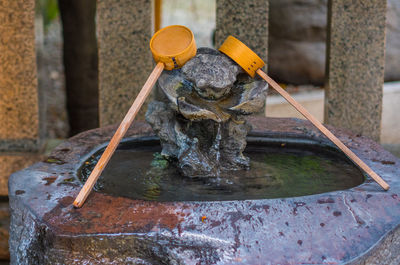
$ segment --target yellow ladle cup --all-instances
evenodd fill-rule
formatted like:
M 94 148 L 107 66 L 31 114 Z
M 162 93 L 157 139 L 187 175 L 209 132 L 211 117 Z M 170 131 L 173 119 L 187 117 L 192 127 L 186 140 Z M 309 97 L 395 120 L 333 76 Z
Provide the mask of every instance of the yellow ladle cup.
M 238 39 L 232 36 L 229 36 L 224 42 L 219 49 L 220 51 L 229 57 L 242 67 L 252 78 L 257 74 L 267 82 L 307 119 L 315 126 L 329 139 L 351 159 L 355 163 L 380 185 L 384 190 L 388 190 L 390 186 L 355 154 L 347 147 L 334 135 L 320 122 L 301 105 L 296 101 L 281 87 L 271 78 L 264 72 L 261 69 L 265 64 L 259 56 Z
M 94 186 L 96 182 L 115 151 L 118 145 L 129 128 L 144 102 L 150 93 L 154 85 L 164 69 L 170 70 L 182 67 L 186 62 L 196 55 L 196 45 L 192 31 L 186 27 L 179 25 L 173 25 L 164 28 L 156 32 L 153 36 L 150 42 L 150 47 L 153 57 L 157 64 L 145 83 L 111 140 L 98 162 L 73 203 L 75 207 L 81 207 L 84 203 Z

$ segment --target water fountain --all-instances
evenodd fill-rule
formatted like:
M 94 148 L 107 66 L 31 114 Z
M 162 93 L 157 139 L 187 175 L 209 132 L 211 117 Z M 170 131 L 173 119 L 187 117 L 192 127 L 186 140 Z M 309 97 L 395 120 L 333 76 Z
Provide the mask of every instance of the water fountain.
M 163 73 L 159 79 L 157 99 L 148 107 L 147 120 L 150 124 L 135 122 L 103 173 L 83 208 L 73 208 L 72 203 L 100 156 L 116 127 L 107 127 L 84 132 L 64 142 L 44 161 L 12 175 L 9 184 L 10 204 L 12 211 L 11 236 L 10 240 L 12 263 L 17 264 L 284 264 L 394 263 L 399 259 L 400 189 L 400 161 L 370 139 L 331 127 L 334 133 L 364 161 L 390 184 L 391 188 L 387 193 L 363 173 L 309 122 L 297 119 L 280 119 L 245 116 L 261 109 L 268 89 L 261 79 L 251 79 L 229 58 L 215 50 L 202 48 L 183 68 Z

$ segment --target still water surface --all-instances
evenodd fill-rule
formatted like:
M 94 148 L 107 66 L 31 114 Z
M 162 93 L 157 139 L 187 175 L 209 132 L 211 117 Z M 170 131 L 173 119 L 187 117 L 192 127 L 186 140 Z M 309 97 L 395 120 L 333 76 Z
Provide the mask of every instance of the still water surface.
M 306 144 L 272 143 L 249 143 L 245 153 L 251 160 L 251 170 L 228 171 L 219 178 L 197 178 L 193 179 L 182 177 L 179 173 L 174 164 L 163 159 L 159 154 L 161 149 L 157 142 L 148 142 L 144 145 L 126 142 L 117 150 L 95 186 L 96 190 L 107 194 L 145 200 L 168 201 L 210 201 L 278 198 L 308 195 L 346 189 L 360 185 L 364 181 L 364 177 L 360 170 L 340 152 L 331 148 Z M 100 150 L 88 159 L 81 168 L 79 173 L 81 181 L 85 181 L 104 150 Z

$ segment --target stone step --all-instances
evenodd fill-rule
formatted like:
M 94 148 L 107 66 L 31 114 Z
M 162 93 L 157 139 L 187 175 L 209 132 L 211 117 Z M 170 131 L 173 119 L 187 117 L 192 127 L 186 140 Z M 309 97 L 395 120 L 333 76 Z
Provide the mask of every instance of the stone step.
M 0 265 L 7 264 L 8 264 L 8 261 L 9 257 L 9 251 L 8 244 L 9 232 L 10 216 L 8 202 L 4 200 L 3 201 L 0 196 Z

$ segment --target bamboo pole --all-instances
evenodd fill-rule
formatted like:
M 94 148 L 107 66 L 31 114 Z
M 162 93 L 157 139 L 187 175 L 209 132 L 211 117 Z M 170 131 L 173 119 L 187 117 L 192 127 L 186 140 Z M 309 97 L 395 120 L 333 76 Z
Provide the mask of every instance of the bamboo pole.
M 281 87 L 271 78 L 264 72 L 260 68 L 255 72 L 275 89 L 278 93 L 282 96 L 297 110 L 307 119 L 315 126 L 329 139 L 341 150 L 355 163 L 372 178 L 385 190 L 388 190 L 390 186 L 378 175 L 366 164 L 355 154 L 346 146 L 334 135 L 320 122 L 312 115 L 301 105 L 296 101 Z
M 161 74 L 164 68 L 164 64 L 161 62 L 159 62 L 151 73 L 143 87 L 124 118 L 111 140 L 104 152 L 100 158 L 92 172 L 73 203 L 74 206 L 80 208 L 84 203 L 94 186 L 96 182 L 99 177 L 115 151 L 118 145 L 126 133 L 136 116 L 144 102 L 150 93 L 154 85 Z

